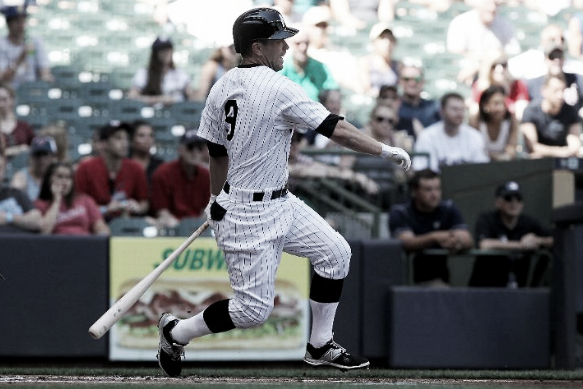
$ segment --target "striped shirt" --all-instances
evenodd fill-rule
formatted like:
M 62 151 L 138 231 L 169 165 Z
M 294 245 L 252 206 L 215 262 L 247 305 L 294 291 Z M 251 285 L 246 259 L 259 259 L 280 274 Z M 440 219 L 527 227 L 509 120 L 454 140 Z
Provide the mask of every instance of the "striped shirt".
M 292 134 L 294 130 L 304 131 L 317 128 L 330 113 L 321 104 L 310 99 L 302 88 L 284 76 L 265 66 L 239 66 L 226 73 L 212 88 L 203 111 L 198 135 L 210 141 L 225 146 L 229 157 L 229 166 L 227 180 L 232 187 L 251 190 L 271 190 L 283 187 L 288 179 L 288 160 Z

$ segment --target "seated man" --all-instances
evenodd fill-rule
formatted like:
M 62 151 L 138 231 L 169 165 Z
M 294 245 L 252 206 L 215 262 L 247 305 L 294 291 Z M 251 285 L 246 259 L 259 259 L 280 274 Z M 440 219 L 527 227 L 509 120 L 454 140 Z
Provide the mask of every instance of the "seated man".
M 580 118 L 575 107 L 567 104 L 564 99 L 566 84 L 564 76 L 557 74 L 547 76 L 542 89 L 542 99 L 531 102 L 526 108 L 519 128 L 523 135 L 528 152 L 531 158 L 540 158 L 547 157 L 566 158 L 578 155 L 581 144 L 580 136 L 582 129 Z
M 189 130 L 182 136 L 178 151 L 178 159 L 164 163 L 157 168 L 152 177 L 152 192 L 151 196 L 152 212 L 162 227 L 176 227 L 182 217 L 197 217 L 201 216 L 210 198 L 210 174 L 206 162 L 209 158 L 205 140 L 197 136 L 196 130 Z
M 391 236 L 401 240 L 404 250 L 408 253 L 414 253 L 413 262 L 413 283 L 429 286 L 447 286 L 449 282 L 449 270 L 447 264 L 447 255 L 424 255 L 421 251 L 425 249 L 436 248 L 442 248 L 454 253 L 473 248 L 473 241 L 466 224 L 457 206 L 450 200 L 442 201 L 441 179 L 439 174 L 429 169 L 425 169 L 415 172 L 409 182 L 411 197 L 410 201 L 404 204 L 393 206 L 389 215 L 389 228 Z
M 0 189 L 0 233 L 14 233 L 37 232 L 40 230 L 40 223 L 41 213 L 36 209 L 31 201 L 25 193 L 17 189 L 3 186 Z M 6 169 L 6 158 L 4 154 L 0 152 L 0 183 L 4 181 Z
M 478 249 L 497 249 L 513 251 L 516 255 L 506 256 L 478 256 L 475 262 L 469 285 L 484 287 L 523 287 L 527 285 L 533 251 L 545 247 L 551 247 L 553 243 L 553 238 L 550 230 L 545 228 L 536 220 L 524 214 L 523 194 L 518 184 L 512 180 L 497 187 L 495 194 L 495 209 L 481 214 L 476 221 L 476 237 Z M 538 285 L 545 267 L 548 263 L 548 256 L 536 265 L 540 265 L 534 270 L 531 285 Z
M 128 216 L 144 216 L 149 207 L 148 196 L 148 186 L 145 172 L 141 165 L 127 157 L 129 149 L 129 137 L 130 125 L 126 123 L 117 121 L 111 121 L 99 129 L 99 155 L 82 161 L 77 168 L 75 180 L 76 184 L 76 191 L 87 194 L 92 197 L 100 207 L 103 216 L 108 223 L 112 218 L 123 215 Z
M 465 123 L 465 104 L 463 96 L 455 92 L 448 92 L 442 96 L 440 109 L 442 120 L 431 125 L 419 133 L 414 145 L 414 151 L 418 153 L 425 153 L 429 154 L 429 159 L 419 156 L 413 160 L 413 170 L 419 170 L 429 168 L 438 173 L 442 165 L 453 165 L 471 163 L 483 163 L 491 161 L 486 151 L 485 140 L 478 130 Z

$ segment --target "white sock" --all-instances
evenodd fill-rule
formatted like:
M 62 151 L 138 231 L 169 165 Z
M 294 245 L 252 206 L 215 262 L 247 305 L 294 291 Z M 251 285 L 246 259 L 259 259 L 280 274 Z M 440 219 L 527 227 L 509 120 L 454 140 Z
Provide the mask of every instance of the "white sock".
M 333 335 L 333 324 L 336 312 L 338 306 L 338 302 L 334 303 L 321 303 L 311 300 L 310 299 L 310 304 L 312 312 L 312 329 L 310 339 L 310 344 L 317 348 L 321 347 L 331 340 Z
M 174 342 L 184 345 L 188 344 L 191 339 L 201 337 L 212 333 L 209 329 L 203 317 L 203 312 L 201 312 L 196 315 L 187 319 L 181 320 L 176 325 L 171 331 L 171 336 Z

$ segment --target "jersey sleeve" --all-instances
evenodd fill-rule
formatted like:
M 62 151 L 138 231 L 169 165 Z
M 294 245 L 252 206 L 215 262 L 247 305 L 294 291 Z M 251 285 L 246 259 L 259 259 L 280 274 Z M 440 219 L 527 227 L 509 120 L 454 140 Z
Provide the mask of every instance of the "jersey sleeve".
M 218 112 L 212 103 L 213 99 L 213 90 L 211 90 L 201 116 L 201 120 L 197 135 L 213 143 L 226 146 L 227 142 L 226 138 L 227 132 L 225 131 L 221 131 L 221 121 L 223 116 L 221 112 Z
M 311 100 L 303 89 L 298 85 L 290 81 L 284 83 L 281 91 L 278 95 L 278 99 L 277 106 L 280 108 L 276 115 L 279 117 L 277 127 L 280 129 L 289 129 L 291 127 L 300 132 L 304 132 L 308 130 L 314 130 L 320 126 L 330 113 L 321 103 Z

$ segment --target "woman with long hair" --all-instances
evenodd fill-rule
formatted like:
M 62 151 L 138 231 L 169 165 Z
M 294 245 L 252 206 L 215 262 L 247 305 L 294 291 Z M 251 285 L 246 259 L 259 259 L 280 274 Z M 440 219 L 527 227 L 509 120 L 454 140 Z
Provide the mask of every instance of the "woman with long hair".
M 193 99 L 194 92 L 191 86 L 191 79 L 187 72 L 176 67 L 173 60 L 173 44 L 169 39 L 157 38 L 152 45 L 148 67 L 140 69 L 136 72 L 132 81 L 132 85 L 128 93 L 128 98 L 140 100 L 149 105 L 161 104 L 166 105 Z
M 524 110 L 529 102 L 528 88 L 525 82 L 519 79 L 515 79 L 508 70 L 508 63 L 507 56 L 501 52 L 495 51 L 489 54 L 481 64 L 477 79 L 472 86 L 472 93 L 470 107 L 470 113 L 476 113 L 481 94 L 489 87 L 495 85 L 503 87 L 506 95 L 505 99 L 508 110 L 520 121 Z
M 483 135 L 488 153 L 492 161 L 510 160 L 516 157 L 518 137 L 518 124 L 516 119 L 513 114 L 509 111 L 506 104 L 507 96 L 506 90 L 503 86 L 493 85 L 486 89 L 481 95 L 478 108 L 478 112 L 470 118 L 470 125 L 480 131 Z
M 46 234 L 79 235 L 110 235 L 110 229 L 105 222 L 95 201 L 88 195 L 74 192 L 74 170 L 71 164 L 67 162 L 57 162 L 50 165 L 45 173 L 38 198 L 35 202 L 35 206 L 42 213 L 41 224 L 41 233 Z

